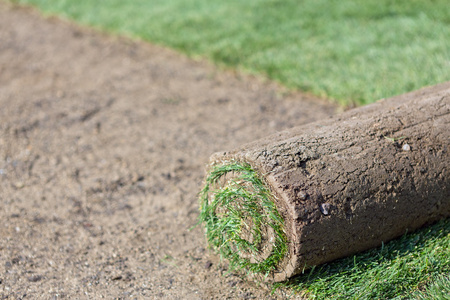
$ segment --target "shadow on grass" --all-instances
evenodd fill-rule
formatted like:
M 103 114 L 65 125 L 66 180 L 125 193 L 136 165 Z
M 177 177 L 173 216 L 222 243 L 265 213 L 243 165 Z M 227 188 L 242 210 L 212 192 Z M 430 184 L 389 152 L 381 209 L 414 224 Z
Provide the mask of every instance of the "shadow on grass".
M 426 287 L 441 277 L 450 274 L 450 217 L 433 225 L 403 236 L 377 248 L 307 270 L 302 274 L 287 282 L 276 284 L 274 290 L 281 288 L 290 290 L 295 294 L 304 293 L 312 299 L 409 299 L 417 291 L 427 292 Z M 434 295 L 430 294 L 430 300 Z

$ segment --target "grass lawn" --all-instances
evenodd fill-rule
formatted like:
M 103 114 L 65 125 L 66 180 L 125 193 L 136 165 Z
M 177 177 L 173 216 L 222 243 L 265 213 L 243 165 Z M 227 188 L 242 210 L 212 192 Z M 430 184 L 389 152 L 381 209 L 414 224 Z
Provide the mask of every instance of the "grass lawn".
M 113 0 L 11 0 L 18 3 L 35 5 L 47 13 L 60 15 L 111 32 L 128 35 L 171 47 L 194 57 L 204 57 L 222 66 L 241 69 L 254 74 L 262 74 L 291 88 L 311 92 L 317 95 L 337 100 L 344 105 L 363 104 L 437 83 L 450 80 L 450 12 L 448 0 L 425 1 L 419 0 L 369 0 L 365 1 L 347 0 L 338 1 L 320 0 L 310 1 L 286 0 L 219 1 L 203 0 L 135 0 L 131 1 Z

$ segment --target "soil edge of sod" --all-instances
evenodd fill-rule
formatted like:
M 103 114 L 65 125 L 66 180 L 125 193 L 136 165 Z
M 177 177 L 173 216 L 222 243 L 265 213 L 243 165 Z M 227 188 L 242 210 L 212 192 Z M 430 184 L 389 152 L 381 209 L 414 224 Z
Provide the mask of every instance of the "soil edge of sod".
M 224 259 L 228 260 L 230 270 L 243 270 L 249 275 L 263 276 L 265 278 L 277 270 L 288 252 L 288 243 L 284 227 L 284 220 L 278 211 L 274 201 L 274 196 L 270 191 L 266 184 L 249 164 L 235 161 L 228 161 L 210 166 L 204 187 L 200 193 L 200 208 L 199 223 L 203 224 L 209 245 Z M 232 178 L 226 177 L 232 174 Z

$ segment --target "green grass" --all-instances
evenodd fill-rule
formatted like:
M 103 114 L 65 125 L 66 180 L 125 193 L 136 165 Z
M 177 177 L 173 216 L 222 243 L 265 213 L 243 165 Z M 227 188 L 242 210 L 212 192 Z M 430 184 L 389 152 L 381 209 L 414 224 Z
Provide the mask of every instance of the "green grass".
M 413 297 L 419 300 L 450 300 L 450 274 L 446 276 L 442 275 L 437 277 L 436 281 L 429 284 L 425 287 L 424 291 L 420 291 L 413 293 Z
M 284 231 L 284 221 L 277 210 L 270 192 L 254 170 L 249 165 L 235 162 L 231 162 L 226 164 L 213 166 L 206 180 L 205 186 L 200 195 L 200 213 L 199 220 L 204 225 L 208 242 L 221 256 L 229 261 L 231 270 L 241 269 L 249 273 L 260 274 L 267 276 L 272 271 L 276 269 L 279 263 L 284 257 L 287 250 L 287 240 Z M 275 238 L 272 242 L 264 240 L 267 230 L 273 230 Z M 264 247 L 270 243 L 271 252 L 265 257 L 258 255 L 265 252 Z M 232 173 L 232 179 L 226 178 L 228 173 Z
M 437 83 L 450 80 L 450 15 L 448 0 L 425 1 L 421 0 L 344 0 L 340 1 L 320 0 L 253 0 L 249 1 L 179 0 L 126 1 L 118 0 L 10 0 L 17 3 L 36 5 L 47 13 L 60 15 L 111 32 L 128 35 L 171 47 L 194 57 L 204 57 L 220 65 L 262 75 L 277 81 L 290 88 L 311 92 L 317 95 L 338 100 L 342 105 L 363 104 Z
M 429 227 L 390 242 L 379 248 L 317 267 L 286 283 L 277 284 L 275 288 L 287 288 L 294 292 L 306 292 L 311 299 L 450 299 L 450 285 L 449 281 L 450 269 L 450 218 Z

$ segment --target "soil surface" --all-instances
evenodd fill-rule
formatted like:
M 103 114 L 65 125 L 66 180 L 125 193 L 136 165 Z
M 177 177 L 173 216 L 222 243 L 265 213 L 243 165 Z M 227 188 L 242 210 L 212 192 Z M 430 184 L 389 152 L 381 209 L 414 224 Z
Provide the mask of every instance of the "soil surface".
M 260 299 L 275 298 L 269 291 L 226 271 L 226 264 L 220 264 L 218 257 L 208 250 L 202 229 L 195 226 L 198 215 L 198 193 L 201 188 L 210 155 L 216 151 L 229 150 L 272 133 L 329 116 L 335 112 L 336 107 L 322 100 L 301 93 L 289 93 L 275 84 L 235 72 L 219 70 L 208 63 L 189 59 L 168 49 L 128 39 L 110 36 L 54 18 L 45 18 L 32 9 L 19 7 L 0 1 L 0 202 L 0 297 L 15 299 L 105 298 L 142 299 Z

